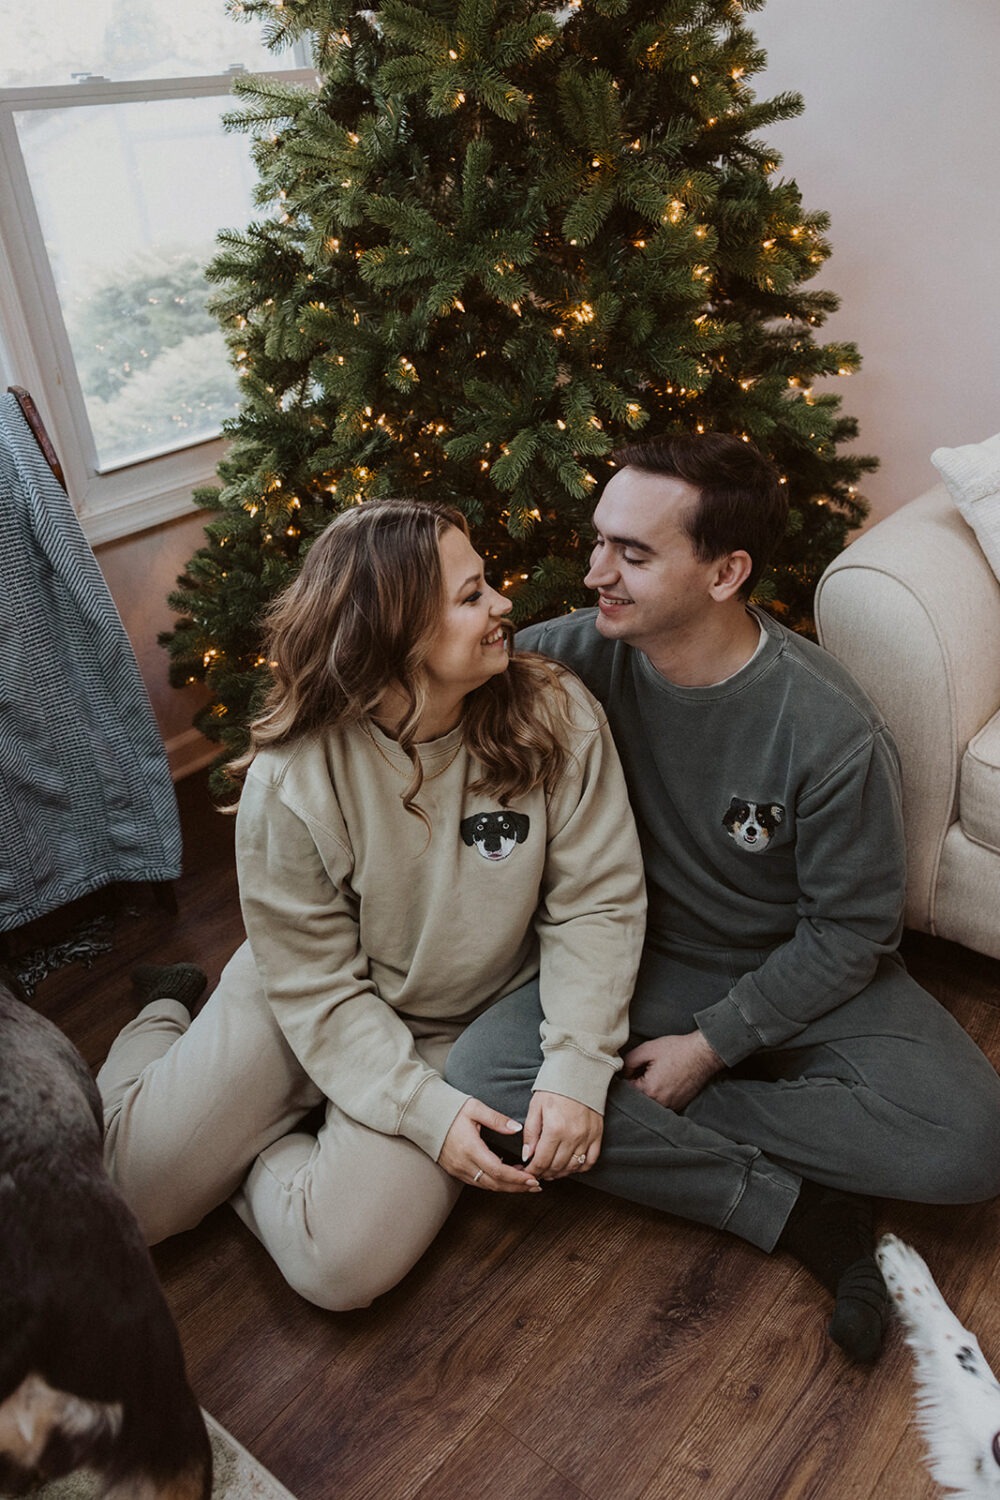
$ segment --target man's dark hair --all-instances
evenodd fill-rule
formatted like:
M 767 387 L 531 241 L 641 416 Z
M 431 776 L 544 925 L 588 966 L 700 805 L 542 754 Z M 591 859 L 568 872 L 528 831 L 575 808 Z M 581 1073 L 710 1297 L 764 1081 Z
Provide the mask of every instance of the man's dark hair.
M 786 530 L 788 510 L 787 497 L 774 465 L 752 444 L 726 433 L 666 435 L 624 445 L 612 455 L 619 469 L 627 466 L 685 481 L 699 492 L 699 500 L 686 516 L 685 528 L 699 559 L 708 562 L 737 550 L 745 550 L 752 560 L 751 571 L 740 592 L 748 598 Z

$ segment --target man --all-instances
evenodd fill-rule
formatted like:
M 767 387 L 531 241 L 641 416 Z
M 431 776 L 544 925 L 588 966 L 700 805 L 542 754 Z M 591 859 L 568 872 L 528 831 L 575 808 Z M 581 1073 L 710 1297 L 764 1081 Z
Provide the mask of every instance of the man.
M 888 1305 L 875 1259 L 871 1195 L 939 1203 L 974 1202 L 1000 1193 L 1000 1079 L 948 1012 L 908 977 L 896 951 L 902 928 L 904 852 L 897 753 L 878 712 L 835 659 L 748 604 L 750 592 L 787 522 L 783 491 L 772 465 L 741 439 L 714 434 L 657 439 L 623 449 L 594 514 L 595 542 L 585 583 L 598 592 L 597 607 L 527 629 L 518 643 L 565 661 L 605 705 L 624 766 L 642 842 L 650 905 L 645 951 L 631 1011 L 632 1037 L 608 1098 L 601 1155 L 587 1183 L 795 1255 L 835 1296 L 830 1334 L 854 1360 L 877 1357 Z M 502 1001 L 468 1031 L 448 1064 L 448 1078 L 507 1113 L 525 1119 L 524 1081 L 537 1063 L 537 1021 Z

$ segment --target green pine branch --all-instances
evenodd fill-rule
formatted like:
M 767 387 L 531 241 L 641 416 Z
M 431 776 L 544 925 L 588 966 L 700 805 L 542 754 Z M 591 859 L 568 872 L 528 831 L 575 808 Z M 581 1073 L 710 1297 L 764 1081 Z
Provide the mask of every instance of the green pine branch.
M 757 441 L 781 469 L 792 505 L 789 534 L 758 596 L 794 627 L 808 630 L 814 581 L 866 512 L 858 484 L 875 462 L 855 452 L 856 422 L 842 413 L 838 382 L 860 365 L 854 344 L 818 338 L 837 296 L 811 285 L 831 254 L 828 216 L 805 206 L 766 139 L 770 127 L 801 112 L 797 93 L 758 99 L 749 84 L 767 62 L 746 22 L 761 0 L 573 0 L 543 8 L 526 0 L 388 0 L 376 10 L 323 0 L 241 0 L 244 17 L 265 21 L 275 45 L 309 35 L 319 82 L 315 91 L 268 78 L 239 77 L 229 126 L 249 135 L 258 176 L 258 219 L 222 234 L 208 277 L 243 395 L 217 488 L 199 493 L 207 534 L 170 599 L 179 621 L 167 637 L 173 681 L 206 681 L 212 700 L 199 723 L 231 751 L 268 677 L 259 653 L 261 613 L 333 514 L 379 494 L 428 494 L 460 506 L 475 524 L 477 544 L 523 620 L 584 604 L 589 515 L 616 446 L 636 433 L 723 428 Z

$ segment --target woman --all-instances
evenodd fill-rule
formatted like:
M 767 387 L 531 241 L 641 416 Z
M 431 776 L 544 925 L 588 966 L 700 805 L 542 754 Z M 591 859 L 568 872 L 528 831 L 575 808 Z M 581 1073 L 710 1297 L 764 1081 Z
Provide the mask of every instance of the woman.
M 242 783 L 235 847 L 247 939 L 196 1019 L 174 998 L 156 998 L 118 1038 L 98 1078 L 106 1105 L 108 1165 L 152 1243 L 191 1225 L 228 1197 L 292 1285 L 313 1302 L 335 1310 L 363 1306 L 401 1279 L 439 1230 L 464 1183 L 492 1192 L 539 1192 L 542 1179 L 585 1170 L 598 1159 L 605 1095 L 627 1033 L 627 1010 L 641 947 L 645 902 L 640 853 L 619 766 L 602 711 L 575 677 L 536 656 L 512 657 L 505 622 L 511 604 L 486 583 L 461 513 L 439 505 L 387 499 L 339 515 L 314 544 L 299 575 L 271 610 L 269 646 L 274 685 L 234 774 Z M 543 1058 L 526 1120 L 513 1122 L 446 1083 L 441 1073 L 450 1045 L 477 1014 L 520 991 L 541 997 Z M 480 1135 L 484 1127 L 511 1139 L 515 1164 L 503 1161 Z M 302 1117 L 322 1106 L 318 1134 L 301 1129 Z

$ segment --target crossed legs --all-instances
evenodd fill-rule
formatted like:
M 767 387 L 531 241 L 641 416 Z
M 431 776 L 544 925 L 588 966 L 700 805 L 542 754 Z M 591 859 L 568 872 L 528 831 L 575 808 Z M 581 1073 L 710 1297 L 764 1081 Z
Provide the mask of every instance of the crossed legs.
M 988 1060 L 943 1007 L 912 980 L 898 961 L 885 959 L 867 990 L 810 1026 L 788 1046 L 757 1054 L 745 1064 L 719 1075 L 680 1114 L 658 1105 L 617 1076 L 609 1089 L 601 1161 L 582 1179 L 587 1185 L 736 1233 L 767 1251 L 774 1247 L 804 1178 L 842 1191 L 941 1204 L 984 1200 L 1000 1193 L 1000 1154 L 994 1149 L 1000 1124 L 1000 1080 Z M 450 1082 L 516 1118 L 523 1118 L 540 1061 L 538 985 L 528 985 L 501 1000 L 468 1028 L 452 1050 L 445 1071 Z M 706 1003 L 702 975 L 685 1012 L 674 973 L 672 1011 L 657 1030 L 654 1006 L 646 995 L 633 1008 L 633 1023 L 642 1020 L 629 1045 L 651 1036 L 693 1029 L 695 1012 Z
M 590 1187 L 734 1233 L 765 1250 L 792 1249 L 839 1298 L 843 1272 L 856 1260 L 870 1262 L 851 1279 L 866 1302 L 871 1289 L 870 1214 L 859 1195 L 953 1204 L 987 1199 L 1000 1192 L 1000 1154 L 994 1149 L 1000 1122 L 1000 1081 L 990 1063 L 948 1013 L 907 975 L 901 963 L 886 959 L 868 989 L 809 1027 L 790 1046 L 765 1052 L 715 1078 L 681 1113 L 662 1107 L 617 1076 L 609 1088 L 600 1161 L 579 1180 Z M 540 1059 L 538 986 L 528 985 L 498 1003 L 472 1024 L 454 1046 L 445 1069 L 448 1081 L 514 1118 L 524 1118 Z M 692 1030 L 696 1012 L 725 993 L 733 979 L 725 963 L 713 977 L 705 964 L 690 973 L 674 963 L 666 1002 L 647 989 L 636 994 L 631 1045 L 651 1036 Z M 839 1234 L 843 1247 L 837 1266 L 824 1275 L 826 1248 Z M 852 1195 L 839 1230 L 832 1228 L 842 1194 Z M 855 1351 L 873 1347 L 872 1317 L 866 1335 L 854 1342 Z

